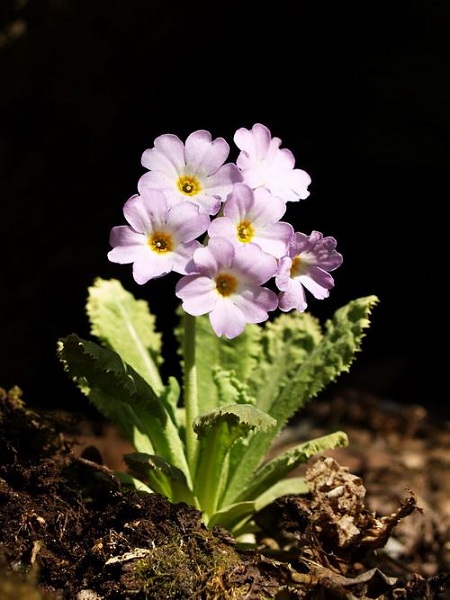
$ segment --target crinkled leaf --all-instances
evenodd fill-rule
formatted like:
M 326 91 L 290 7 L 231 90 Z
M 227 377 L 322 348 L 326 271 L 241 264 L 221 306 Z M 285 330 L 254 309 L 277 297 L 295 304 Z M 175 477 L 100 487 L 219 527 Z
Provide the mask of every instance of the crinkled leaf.
M 275 420 L 270 416 L 252 405 L 246 404 L 232 404 L 223 406 L 204 414 L 197 418 L 194 424 L 194 431 L 201 437 L 208 435 L 214 430 L 218 423 L 225 422 L 229 425 L 230 429 L 238 431 L 238 437 L 244 436 L 251 430 L 255 430 L 266 431 L 273 428 L 276 424 Z
M 262 466 L 257 470 L 249 484 L 236 500 L 241 501 L 252 500 L 262 496 L 278 482 L 282 480 L 299 465 L 306 462 L 312 457 L 327 450 L 348 446 L 348 435 L 342 431 L 338 431 L 333 433 L 305 442 L 287 450 L 274 458 Z
M 135 299 L 133 295 L 124 289 L 119 281 L 114 279 L 105 280 L 98 277 L 94 281 L 94 285 L 88 288 L 88 298 L 86 306 L 86 311 L 90 321 L 92 334 L 104 345 L 118 353 L 124 361 L 135 369 L 153 388 L 157 394 L 162 390 L 163 386 L 157 365 L 162 364 L 161 349 L 161 334 L 155 331 L 155 316 L 151 313 L 147 301 Z
M 348 371 L 355 358 L 356 354 L 360 349 L 365 330 L 370 325 L 369 316 L 372 309 L 378 302 L 378 298 L 374 295 L 354 300 L 337 310 L 332 320 L 325 323 L 326 332 L 317 344 L 317 336 L 313 336 L 309 352 L 305 353 L 302 361 L 298 364 L 291 364 L 288 377 L 271 404 L 269 412 L 277 421 L 277 429 L 268 433 L 256 432 L 247 445 L 238 440 L 230 452 L 229 461 L 230 478 L 224 496 L 221 500 L 221 505 L 232 503 L 243 493 L 247 483 L 262 463 L 273 440 L 289 419 L 326 386 L 333 381 L 343 372 Z M 257 399 L 259 392 L 250 388 Z M 265 394 L 263 388 L 260 394 Z
M 210 411 L 219 405 L 218 390 L 214 382 L 214 371 L 216 367 L 220 367 L 224 370 L 233 372 L 239 381 L 244 382 L 249 379 L 256 364 L 256 357 L 259 352 L 259 340 L 261 333 L 261 328 L 255 325 L 247 325 L 243 333 L 232 340 L 217 336 L 211 328 L 208 316 L 196 317 L 196 340 L 195 347 L 197 371 L 199 410 L 199 414 Z M 177 313 L 180 319 L 180 323 L 175 332 L 178 342 L 182 365 L 183 365 L 184 329 L 185 312 L 179 307 Z
M 271 407 L 296 370 L 306 359 L 322 340 L 322 333 L 319 321 L 308 313 L 300 313 L 296 311 L 288 314 L 281 314 L 272 321 L 266 323 L 262 330 L 260 345 L 260 350 L 257 356 L 257 363 L 248 381 L 250 391 L 257 399 L 257 407 L 269 413 Z
M 107 417 L 117 422 L 117 414 L 121 414 L 122 405 L 129 406 L 134 410 L 145 411 L 163 423 L 167 420 L 167 415 L 157 396 L 154 391 L 144 379 L 114 351 L 104 348 L 93 342 L 79 338 L 75 333 L 59 340 L 57 354 L 65 370 L 83 392 L 92 402 L 96 403 L 96 391 L 102 391 L 102 397 L 109 398 L 111 402 L 95 404 L 99 411 Z
M 248 392 L 248 386 L 236 377 L 234 373 L 223 369 L 217 366 L 213 371 L 213 378 L 217 388 L 218 396 L 218 406 L 222 406 L 230 404 L 248 404 L 255 405 L 256 401 Z
M 67 337 L 59 340 L 57 354 L 67 373 L 82 391 L 103 415 L 122 428 L 125 434 L 138 450 L 158 454 L 185 472 L 189 473 L 184 453 L 184 447 L 175 424 L 158 397 L 146 381 L 114 351 L 104 348 L 93 342 L 84 340 L 72 333 Z
M 362 341 L 370 324 L 369 317 L 373 308 L 378 302 L 378 298 L 374 295 L 353 300 L 336 311 L 332 319 L 325 322 L 325 334 L 321 340 L 299 365 L 291 370 L 290 378 L 272 404 L 269 413 L 277 420 L 280 430 L 294 414 L 341 374 L 349 371 L 351 366 L 360 350 Z
M 194 430 L 197 434 L 199 439 L 199 446 L 194 490 L 206 515 L 210 515 L 217 509 L 217 502 L 226 483 L 228 474 L 227 467 L 227 456 L 230 449 L 238 438 L 245 437 L 253 430 L 260 430 L 265 431 L 275 427 L 276 423 L 270 416 L 251 405 L 241 404 L 231 404 L 214 410 L 197 418 L 194 424 Z

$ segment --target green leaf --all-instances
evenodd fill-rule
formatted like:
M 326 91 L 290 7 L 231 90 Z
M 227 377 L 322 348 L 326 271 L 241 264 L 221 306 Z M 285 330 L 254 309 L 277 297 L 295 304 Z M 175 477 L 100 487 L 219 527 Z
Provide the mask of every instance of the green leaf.
M 207 522 L 208 528 L 219 525 L 233 532 L 233 535 L 238 538 L 243 535 L 260 530 L 253 521 L 254 515 L 268 505 L 281 496 L 291 494 L 306 494 L 309 490 L 303 477 L 294 477 L 278 482 L 253 501 L 240 501 L 230 505 L 221 508 L 212 514 L 210 518 Z
M 207 522 L 208 527 L 211 528 L 216 525 L 220 525 L 228 530 L 232 531 L 240 524 L 246 521 L 257 512 L 256 506 L 255 502 L 247 501 L 249 502 L 241 502 L 233 504 L 216 511 L 209 519 Z
M 256 362 L 256 357 L 259 351 L 259 340 L 261 333 L 261 328 L 255 325 L 247 325 L 244 332 L 232 340 L 217 336 L 211 328 L 208 316 L 196 317 L 196 342 L 195 347 L 197 371 L 199 410 L 199 414 L 205 413 L 219 406 L 218 389 L 214 382 L 214 372 L 217 367 L 234 373 L 237 379 L 244 383 L 250 378 Z M 183 366 L 183 337 L 185 313 L 180 306 L 177 311 L 181 322 L 175 331 Z
M 198 504 L 189 486 L 185 473 L 159 456 L 146 453 L 137 453 L 124 454 L 124 460 L 129 467 L 138 474 L 139 473 L 150 480 L 152 489 L 167 496 L 174 502 L 185 502 L 198 508 Z M 155 479 L 159 488 L 155 487 Z
M 200 504 L 207 515 L 211 515 L 216 510 L 218 498 L 226 485 L 227 473 L 227 453 L 238 438 L 247 436 L 248 433 L 254 430 L 267 430 L 275 427 L 276 423 L 270 416 L 251 405 L 241 404 L 232 404 L 215 409 L 197 418 L 194 424 L 194 430 L 197 434 L 199 439 L 199 449 L 194 489 L 195 495 L 199 498 Z
M 82 391 L 103 415 L 122 428 L 125 434 L 138 450 L 157 454 L 182 470 L 190 478 L 184 451 L 184 446 L 179 436 L 178 431 L 171 417 L 158 397 L 146 381 L 116 353 L 93 342 L 84 340 L 72 333 L 67 337 L 59 340 L 57 354 L 67 373 Z
M 332 319 L 325 322 L 325 333 L 319 344 L 316 345 L 300 364 L 292 365 L 288 381 L 274 401 L 269 412 L 277 421 L 280 428 L 301 408 L 341 374 L 349 371 L 351 366 L 360 350 L 365 331 L 370 325 L 369 316 L 373 308 L 378 302 L 378 298 L 374 295 L 353 300 L 336 311 Z
M 218 406 L 222 406 L 232 404 L 247 404 L 255 405 L 256 401 L 248 392 L 248 386 L 235 376 L 234 372 L 227 371 L 217 366 L 213 371 L 213 380 L 216 385 L 218 394 Z
M 143 411 L 155 417 L 163 424 L 167 419 L 167 415 L 155 392 L 143 378 L 115 352 L 90 341 L 84 340 L 76 335 L 72 334 L 58 341 L 57 355 L 65 370 L 87 397 L 95 404 L 99 411 L 107 417 L 117 422 L 117 415 L 122 414 L 123 408 L 127 406 L 134 411 Z M 101 397 L 97 403 L 97 392 L 101 392 Z M 111 399 L 107 402 L 101 402 L 101 398 Z
M 255 429 L 263 431 L 271 430 L 276 424 L 275 420 L 270 416 L 252 405 L 246 404 L 230 404 L 216 409 L 200 416 L 194 424 L 194 431 L 204 440 L 204 436 L 209 435 L 219 423 L 225 422 L 229 425 L 230 429 L 236 431 L 237 437 L 245 436 L 249 431 Z
M 263 328 L 260 343 L 260 351 L 257 356 L 257 363 L 248 382 L 250 391 L 257 399 L 257 407 L 269 413 L 271 407 L 292 376 L 292 372 L 300 366 L 323 339 L 319 321 L 308 313 L 300 313 L 296 311 L 288 314 L 280 314 L 271 322 L 267 322 Z
M 305 321 L 311 333 L 304 338 L 310 342 L 300 343 L 299 363 L 290 361 L 289 368 L 277 395 L 270 404 L 269 414 L 277 420 L 277 428 L 269 433 L 257 432 L 247 445 L 238 440 L 230 452 L 229 461 L 230 478 L 224 496 L 220 502 L 221 506 L 232 503 L 243 494 L 246 486 L 263 461 L 273 440 L 290 418 L 323 389 L 343 372 L 348 371 L 355 358 L 365 334 L 365 329 L 370 325 L 369 316 L 372 309 L 378 302 L 378 298 L 372 295 L 354 300 L 337 310 L 332 320 L 325 323 L 326 331 L 322 337 L 314 331 L 315 327 L 309 320 Z M 252 394 L 257 398 L 264 396 L 267 379 L 260 375 L 258 389 L 249 386 Z M 287 349 L 280 355 L 280 362 L 285 360 Z M 265 368 L 261 363 L 258 367 L 260 372 Z M 299 318 L 292 316 L 295 323 Z
M 125 362 L 131 366 L 148 382 L 157 394 L 164 388 L 157 366 L 162 363 L 161 350 L 161 334 L 155 331 L 155 316 L 150 312 L 148 303 L 143 300 L 136 300 L 133 295 L 124 289 L 119 281 L 114 279 L 105 280 L 98 277 L 94 281 L 94 285 L 88 288 L 89 293 L 86 308 L 91 325 L 91 332 L 102 344 L 118 353 Z
M 121 472 L 114 472 L 115 477 L 119 480 L 122 485 L 132 488 L 138 491 L 144 491 L 148 493 L 153 493 L 153 490 L 140 480 L 134 477 L 127 473 Z
M 302 495 L 308 493 L 309 489 L 305 481 L 304 477 L 288 477 L 277 482 L 257 497 L 255 504 L 257 511 L 259 511 L 273 502 L 277 499 L 287 495 Z
M 306 462 L 312 457 L 325 451 L 341 447 L 348 446 L 348 437 L 346 433 L 339 431 L 300 444 L 283 452 L 259 468 L 249 484 L 242 493 L 238 496 L 237 500 L 242 501 L 253 500 L 261 497 L 278 482 L 284 479 L 287 475 L 301 464 Z

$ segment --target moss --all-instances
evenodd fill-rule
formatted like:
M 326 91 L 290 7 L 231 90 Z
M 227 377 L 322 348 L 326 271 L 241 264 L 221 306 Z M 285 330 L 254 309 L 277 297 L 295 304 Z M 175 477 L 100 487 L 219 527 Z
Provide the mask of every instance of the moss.
M 234 572 L 242 562 L 242 558 L 233 547 L 220 544 L 205 532 L 205 535 L 198 535 L 185 541 L 181 535 L 169 543 L 150 550 L 146 557 L 135 564 L 134 575 L 141 592 L 146 593 L 148 598 L 166 600 L 180 598 L 238 600 L 247 596 L 251 585 L 248 581 L 230 584 Z

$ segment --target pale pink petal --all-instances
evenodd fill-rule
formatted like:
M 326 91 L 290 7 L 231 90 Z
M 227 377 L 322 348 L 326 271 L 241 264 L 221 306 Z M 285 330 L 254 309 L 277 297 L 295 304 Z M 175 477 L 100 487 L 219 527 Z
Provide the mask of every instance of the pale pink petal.
M 295 158 L 291 150 L 284 148 L 279 148 L 279 144 L 273 149 L 272 155 L 267 158 L 270 158 L 270 166 L 272 170 L 277 171 L 283 172 L 287 172 L 293 169 L 295 165 Z
M 277 262 L 275 258 L 260 249 L 260 247 L 253 243 L 248 243 L 236 249 L 233 266 L 245 280 L 256 282 L 260 284 L 264 283 L 274 275 L 277 269 Z M 220 238 L 213 238 L 210 242 L 218 240 Z
M 190 134 L 186 140 L 185 145 L 185 159 L 189 169 L 193 169 L 195 172 L 204 176 L 208 176 L 214 173 L 223 165 L 229 154 L 230 148 L 226 140 L 222 138 L 218 138 L 213 141 L 209 132 L 204 130 L 200 130 Z
M 311 177 L 304 171 L 300 169 L 295 169 L 291 171 L 280 172 L 271 177 L 270 183 L 267 184 L 273 195 L 281 197 L 286 201 L 298 201 L 302 199 L 306 199 L 310 194 L 310 191 L 307 189 L 311 182 Z
M 255 201 L 254 194 L 251 188 L 247 185 L 240 183 L 236 183 L 233 188 L 224 206 L 224 215 L 230 219 L 236 224 L 245 219 L 253 206 Z
M 123 207 L 123 213 L 127 221 L 132 227 L 136 231 L 140 233 L 146 233 L 150 230 L 151 232 L 151 223 L 141 196 L 136 194 L 126 201 Z
M 236 131 L 234 135 L 234 141 L 237 147 L 252 157 L 254 156 L 258 161 L 263 159 L 266 155 L 268 150 L 271 138 L 271 134 L 268 128 L 261 124 L 258 123 L 252 126 L 252 131 L 242 127 Z M 244 154 L 241 159 L 245 161 Z M 242 165 L 237 164 L 242 168 Z
M 203 193 L 201 192 L 195 196 L 190 197 L 189 201 L 195 203 L 198 207 L 201 213 L 207 215 L 214 215 L 218 213 L 220 209 L 221 205 L 221 200 L 220 198 L 208 193 Z M 186 197 L 179 194 L 177 195 L 178 201 L 174 203 L 185 202 Z
M 160 171 L 150 171 L 143 174 L 138 181 L 138 190 L 140 194 L 144 194 L 146 190 L 153 189 L 161 190 L 168 198 L 173 195 L 180 196 L 180 193 L 176 184 L 178 180 L 178 176 L 176 175 L 172 177 Z
M 130 198 L 125 204 L 123 208 L 124 215 L 129 224 L 136 230 L 142 233 L 148 233 L 160 226 L 161 222 L 164 222 L 167 214 L 167 202 L 166 198 L 162 192 L 158 190 L 147 190 L 144 195 L 136 195 Z
M 237 241 L 236 232 L 236 226 L 229 218 L 223 217 L 217 217 L 212 220 L 208 229 L 208 234 L 211 238 L 216 237 L 223 237 L 228 239 L 233 242 Z
M 205 314 L 211 311 L 217 303 L 218 296 L 214 279 L 200 275 L 186 275 L 177 282 L 175 290 L 176 296 L 182 300 L 184 310 L 193 316 L 197 316 Z
M 276 309 L 278 304 L 278 299 L 276 294 L 271 290 L 257 286 L 252 286 L 233 297 L 233 301 L 235 304 L 242 312 L 246 321 L 250 323 L 259 323 L 268 319 L 268 311 L 272 311 Z
M 142 165 L 146 168 L 153 171 L 160 171 L 172 178 L 176 178 L 182 170 L 185 164 L 184 149 L 184 144 L 176 135 L 166 134 L 156 138 L 154 142 L 154 147 L 144 151 L 141 160 Z
M 133 262 L 135 256 L 141 252 L 143 248 L 147 248 L 146 243 L 147 239 L 145 235 L 136 232 L 128 226 L 117 226 L 112 228 L 109 241 L 113 249 L 108 252 L 108 259 L 112 262 L 123 264 L 127 264 Z
M 219 337 L 223 335 L 229 339 L 235 338 L 245 330 L 246 321 L 241 310 L 234 305 L 229 299 L 223 298 L 219 298 L 214 309 L 210 312 L 209 317 L 211 325 L 215 333 Z
M 320 266 L 315 265 L 311 265 L 308 270 L 307 275 L 312 279 L 319 285 L 327 289 L 330 289 L 334 287 L 334 280 L 330 273 L 326 271 Z
M 235 250 L 232 242 L 224 238 L 211 238 L 206 247 L 197 251 L 194 256 L 194 260 L 200 271 L 207 273 L 214 272 L 215 274 L 220 270 L 228 268 L 232 265 L 235 254 Z
M 263 228 L 258 229 L 257 232 L 252 241 L 261 247 L 261 249 L 270 254 L 276 258 L 281 258 L 286 254 L 290 239 L 294 231 L 294 230 L 291 224 L 286 222 L 278 222 L 269 225 Z
M 207 231 L 211 219 L 205 214 L 199 214 L 199 209 L 197 205 L 188 201 L 179 203 L 171 208 L 168 215 L 167 221 L 179 241 L 185 242 L 189 242 Z
M 151 279 L 158 278 L 171 272 L 173 261 L 171 256 L 159 254 L 150 250 L 147 252 L 143 252 L 135 257 L 133 265 L 133 276 L 136 282 L 141 285 L 146 283 Z
M 242 174 L 234 163 L 227 163 L 221 167 L 217 172 L 212 174 L 206 178 L 203 182 L 204 187 L 208 192 L 210 194 L 216 195 L 225 201 L 226 197 L 232 190 L 234 184 L 242 181 Z
M 307 275 L 303 275 L 298 277 L 298 279 L 305 288 L 317 299 L 324 299 L 329 297 L 330 290 L 321 285 L 311 277 Z M 333 287 L 334 282 L 330 275 L 331 280 L 332 284 L 331 287 Z
M 278 267 L 277 272 L 275 279 L 275 283 L 279 290 L 283 291 L 287 290 L 290 284 L 291 279 L 290 275 L 292 264 L 292 258 L 288 256 L 284 256 L 278 263 Z
M 187 264 L 192 258 L 194 251 L 203 246 L 196 240 L 194 240 L 189 242 L 180 244 L 177 245 L 176 250 L 172 254 L 172 258 L 173 270 L 178 273 L 182 274 L 186 274 L 186 268 Z
M 254 201 L 253 205 L 249 211 L 248 216 L 256 225 L 269 223 L 273 223 L 280 220 L 286 211 L 286 204 L 281 198 L 273 196 L 270 191 L 264 188 L 259 188 L 254 191 Z
M 284 313 L 294 309 L 300 312 L 304 312 L 307 307 L 306 299 L 303 287 L 298 280 L 290 280 L 287 290 L 279 294 L 279 307 Z

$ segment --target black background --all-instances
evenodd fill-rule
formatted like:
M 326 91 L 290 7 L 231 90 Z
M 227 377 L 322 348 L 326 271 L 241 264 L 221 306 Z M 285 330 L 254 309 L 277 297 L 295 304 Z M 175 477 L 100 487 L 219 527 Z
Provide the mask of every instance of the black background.
M 108 263 L 109 231 L 113 225 L 123 224 L 122 205 L 136 190 L 137 180 L 142 173 L 141 154 L 162 133 L 174 133 L 183 139 L 195 129 L 204 129 L 231 142 L 235 129 L 262 122 L 294 152 L 297 166 L 311 174 L 310 198 L 290 207 L 286 218 L 305 234 L 314 229 L 335 237 L 345 262 L 334 274 L 336 286 L 327 301 L 310 301 L 309 310 L 323 320 L 352 298 L 374 294 L 381 300 L 351 372 L 340 377 L 337 386 L 355 386 L 403 403 L 419 403 L 445 417 L 450 417 L 448 374 L 448 289 L 447 216 L 450 145 L 449 27 L 450 5 L 447 0 L 380 4 L 373 2 L 302 2 L 246 5 L 232 2 L 203 5 L 133 0 L 28 0 L 21 3 L 0 0 L 0 197 L 2 216 L 0 387 L 19 385 L 29 406 L 89 410 L 87 401 L 67 379 L 56 359 L 56 340 L 72 332 L 89 338 L 89 327 L 84 308 L 88 288 L 96 276 L 118 278 L 130 292 L 148 301 L 162 328 L 169 329 L 176 304 L 171 277 L 139 287 L 132 280 L 131 267 Z

